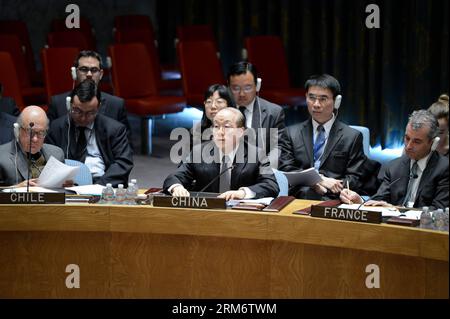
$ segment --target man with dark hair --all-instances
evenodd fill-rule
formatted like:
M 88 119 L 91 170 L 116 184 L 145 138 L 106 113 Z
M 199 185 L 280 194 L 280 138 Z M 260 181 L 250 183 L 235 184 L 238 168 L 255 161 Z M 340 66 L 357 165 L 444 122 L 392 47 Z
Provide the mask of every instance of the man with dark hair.
M 203 190 L 207 192 L 220 193 L 219 197 L 229 200 L 234 199 L 270 197 L 276 197 L 279 191 L 278 186 L 268 161 L 265 157 L 259 157 L 255 147 L 244 142 L 243 138 L 245 129 L 244 118 L 239 110 L 229 107 L 219 111 L 213 119 L 213 141 L 206 142 L 195 146 L 188 160 L 179 167 L 176 172 L 167 177 L 164 183 L 164 191 L 175 196 L 190 196 L 189 190 L 199 191 Z
M 60 117 L 51 123 L 48 142 L 61 147 L 65 153 L 66 158 L 80 161 L 86 164 L 92 173 L 94 183 L 105 185 L 111 183 L 116 186 L 120 184 L 127 185 L 128 177 L 133 166 L 132 151 L 128 140 L 126 127 L 119 122 L 99 113 L 100 105 L 99 99 L 102 95 L 93 79 L 86 79 L 78 84 L 70 95 L 72 100 L 68 117 Z
M 303 186 L 292 187 L 289 192 L 298 198 L 317 199 L 325 199 L 337 197 L 343 188 L 348 183 L 349 187 L 362 192 L 364 186 L 362 181 L 369 173 L 373 176 L 374 172 L 367 172 L 366 166 L 369 161 L 363 152 L 363 138 L 361 133 L 336 119 L 342 97 L 340 84 L 335 78 L 327 74 L 311 76 L 305 83 L 307 105 L 311 118 L 302 123 L 292 126 L 288 128 L 288 146 L 281 170 L 292 171 L 307 169 L 313 167 L 321 174 L 323 180 L 310 188 Z M 379 164 L 374 166 L 379 170 Z
M 75 85 L 77 85 L 85 79 L 92 79 L 98 85 L 103 76 L 103 66 L 101 56 L 95 51 L 86 50 L 80 52 L 74 62 L 74 66 L 76 74 Z M 121 98 L 102 92 L 100 100 L 101 104 L 99 111 L 99 113 L 103 114 L 120 122 L 125 125 L 128 131 L 130 131 L 130 128 L 125 107 L 124 100 Z M 52 97 L 47 114 L 51 122 L 52 121 L 67 114 L 67 109 L 66 98 L 69 96 L 70 92 L 66 92 Z M 131 132 L 129 132 L 129 137 L 131 138 Z
M 417 207 L 429 206 L 435 208 L 444 208 L 449 206 L 449 162 L 447 157 L 443 156 L 436 151 L 438 142 L 439 124 L 433 114 L 425 110 L 420 110 L 412 113 L 407 124 L 404 139 L 404 155 L 389 162 L 384 174 L 383 181 L 375 195 L 365 205 L 383 206 L 398 205 L 409 207 Z M 363 203 L 362 199 L 356 192 L 343 189 L 340 196 L 341 200 L 346 203 Z
M 256 67 L 250 63 L 246 62 L 239 62 L 232 65 L 227 74 L 228 84 L 233 95 L 237 106 L 245 117 L 247 130 L 252 129 L 255 134 L 248 134 L 249 137 L 256 136 L 256 140 L 252 143 L 263 149 L 265 153 L 269 158 L 272 167 L 277 168 L 280 164 L 279 159 L 286 146 L 285 144 L 286 138 L 285 131 L 284 114 L 283 110 L 280 106 L 261 98 L 257 95 L 261 85 L 261 79 L 258 78 Z

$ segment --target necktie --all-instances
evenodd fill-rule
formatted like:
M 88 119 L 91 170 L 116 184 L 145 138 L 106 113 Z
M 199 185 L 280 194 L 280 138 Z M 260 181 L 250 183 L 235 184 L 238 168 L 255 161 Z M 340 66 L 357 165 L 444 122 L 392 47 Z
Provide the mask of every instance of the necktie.
M 242 114 L 243 114 L 244 118 L 244 122 L 247 127 L 246 120 L 246 114 L 245 116 L 246 107 L 244 106 L 240 106 L 239 109 Z
M 86 158 L 87 150 L 87 143 L 85 133 L 85 127 L 77 127 L 78 133 L 78 138 L 76 148 L 76 152 L 75 156 L 77 157 L 76 159 L 84 163 Z
M 224 173 L 220 176 L 219 191 L 221 193 L 222 193 L 230 190 L 231 180 L 231 173 L 229 168 L 231 164 L 230 162 L 230 158 L 226 155 L 224 155 L 222 159 L 221 168 L 221 169 L 220 173 Z
M 319 166 L 319 160 L 323 152 L 325 141 L 325 130 L 323 126 L 319 125 L 317 128 L 318 133 L 313 147 L 314 162 L 316 167 L 317 166 Z
M 412 195 L 413 187 L 415 181 L 417 177 L 417 173 L 418 167 L 417 161 L 414 161 L 410 172 L 410 176 L 408 184 L 407 191 L 406 195 L 402 204 L 403 206 L 407 206 L 408 202 L 414 200 L 411 195 Z

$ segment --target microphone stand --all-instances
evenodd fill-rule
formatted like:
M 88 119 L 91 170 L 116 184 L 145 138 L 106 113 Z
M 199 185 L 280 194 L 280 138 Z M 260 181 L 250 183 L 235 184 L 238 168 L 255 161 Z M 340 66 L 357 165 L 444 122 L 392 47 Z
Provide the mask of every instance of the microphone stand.
M 30 178 L 31 164 L 31 150 L 32 138 L 33 134 L 32 129 L 35 123 L 31 122 L 29 124 L 29 131 L 30 129 L 29 138 L 29 150 L 28 154 L 27 177 L 27 193 L 29 192 L 30 182 Z

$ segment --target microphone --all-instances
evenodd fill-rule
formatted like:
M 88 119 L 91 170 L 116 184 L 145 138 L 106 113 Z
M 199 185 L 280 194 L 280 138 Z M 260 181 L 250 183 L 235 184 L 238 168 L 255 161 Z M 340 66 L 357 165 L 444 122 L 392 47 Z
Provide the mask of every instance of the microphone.
M 229 170 L 234 168 L 234 165 L 231 166 L 222 171 L 219 175 L 214 178 L 204 187 L 198 192 L 197 193 L 197 197 L 199 192 L 200 193 L 204 191 L 211 185 L 226 172 Z
M 31 162 L 31 154 L 32 142 L 32 138 L 33 134 L 32 129 L 34 126 L 34 122 L 30 122 L 29 125 L 29 136 L 30 134 L 29 143 L 29 147 L 28 160 L 30 164 Z M 27 166 L 27 192 L 29 192 L 30 180 L 30 174 L 31 168 L 29 163 Z

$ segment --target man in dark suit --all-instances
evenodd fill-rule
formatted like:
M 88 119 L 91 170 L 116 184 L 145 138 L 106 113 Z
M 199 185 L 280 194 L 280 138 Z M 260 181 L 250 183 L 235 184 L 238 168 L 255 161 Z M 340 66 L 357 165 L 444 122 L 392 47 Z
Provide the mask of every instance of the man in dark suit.
M 53 145 L 44 144 L 44 139 L 47 133 L 48 127 L 48 121 L 45 111 L 38 106 L 27 106 L 18 118 L 13 138 L 7 143 L 0 146 L 0 186 L 9 186 L 22 187 L 27 185 L 28 174 L 30 173 L 30 186 L 36 186 L 38 178 L 42 170 L 51 156 L 55 157 L 59 161 L 64 162 L 64 156 L 63 152 L 60 148 Z M 31 135 L 31 148 L 30 145 L 30 133 Z M 70 184 L 68 180 L 66 185 Z
M 164 191 L 175 196 L 189 196 L 189 190 L 222 193 L 218 196 L 228 200 L 233 199 L 271 197 L 276 197 L 279 191 L 278 186 L 269 163 L 264 154 L 260 157 L 255 147 L 244 142 L 243 138 L 245 129 L 244 118 L 239 110 L 232 108 L 225 108 L 218 112 L 213 120 L 213 141 L 207 142 L 200 145 L 195 145 L 188 161 L 184 162 L 179 168 L 164 181 Z M 195 186 L 192 185 L 195 180 Z
M 104 185 L 110 183 L 116 186 L 120 184 L 127 185 L 128 177 L 133 166 L 132 151 L 127 136 L 127 131 L 124 125 L 119 122 L 99 113 L 99 100 L 101 95 L 95 82 L 91 79 L 86 79 L 77 85 L 70 95 L 72 100 L 69 117 L 60 117 L 51 123 L 48 142 L 61 147 L 66 154 L 66 158 L 81 161 L 88 166 L 93 176 L 94 183 Z
M 255 145 L 264 150 L 270 161 L 272 167 L 277 169 L 280 164 L 279 159 L 286 146 L 285 144 L 286 138 L 285 131 L 284 114 L 283 110 L 280 106 L 261 98 L 257 95 L 261 86 L 261 80 L 257 75 L 256 67 L 250 63 L 246 62 L 238 62 L 230 67 L 227 77 L 229 86 L 239 110 L 244 114 L 245 118 L 249 143 Z
M 103 75 L 103 68 L 101 56 L 96 52 L 87 50 L 85 51 L 81 51 L 74 63 L 74 69 L 76 77 L 75 81 L 75 85 L 77 85 L 85 79 L 92 79 L 98 85 Z M 120 122 L 125 125 L 129 132 L 130 128 L 125 107 L 124 100 L 121 98 L 102 92 L 101 95 L 99 113 L 103 114 Z M 47 114 L 51 122 L 52 121 L 62 116 L 66 115 L 68 110 L 67 106 L 66 99 L 70 94 L 70 92 L 66 92 L 55 96 L 52 96 Z
M 365 205 L 382 206 L 398 205 L 409 207 L 418 207 L 429 206 L 435 208 L 444 208 L 449 206 L 449 162 L 447 157 L 441 155 L 437 152 L 439 127 L 437 120 L 429 111 L 421 110 L 412 113 L 407 124 L 404 139 L 405 146 L 403 155 L 387 164 L 382 183 L 377 192 Z M 363 203 L 362 198 L 355 192 L 344 189 L 341 193 L 340 199 L 346 203 Z
M 9 114 L 2 111 L 0 111 L 0 145 L 9 142 L 13 139 L 13 125 L 16 121 L 16 117 L 12 116 Z
M 348 184 L 350 188 L 357 190 L 362 188 L 362 179 L 366 171 L 365 167 L 366 157 L 363 151 L 362 134 L 336 119 L 336 115 L 342 98 L 340 84 L 335 78 L 327 74 L 311 76 L 305 84 L 307 105 L 311 118 L 304 122 L 288 128 L 288 134 L 287 149 L 283 156 L 280 170 L 289 171 L 301 170 L 315 167 L 322 176 L 322 181 L 310 188 L 302 186 L 292 187 L 289 192 L 298 198 L 319 199 L 327 199 L 339 196 L 340 191 Z

